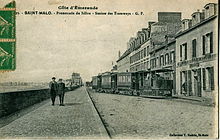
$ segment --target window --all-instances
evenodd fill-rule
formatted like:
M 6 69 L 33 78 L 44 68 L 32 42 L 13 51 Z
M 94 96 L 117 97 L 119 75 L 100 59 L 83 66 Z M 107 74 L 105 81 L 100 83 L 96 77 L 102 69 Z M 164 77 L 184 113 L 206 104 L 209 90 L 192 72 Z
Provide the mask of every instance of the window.
M 203 55 L 205 55 L 206 42 L 205 39 L 206 41 L 204 34 L 202 37 L 202 45 L 203 51 Z
M 203 75 L 203 90 L 206 90 L 206 69 L 204 68 L 202 69 Z
M 155 68 L 156 66 L 156 58 L 152 58 L 154 59 L 151 59 L 151 68 Z
M 165 56 L 165 65 L 169 63 L 169 57 L 168 52 Z
M 210 53 L 213 53 L 213 32 L 211 32 L 210 35 Z
M 187 43 L 183 43 L 185 44 L 180 45 L 180 61 L 185 60 L 187 60 Z
M 144 57 L 146 57 L 146 48 L 144 48 L 144 52 L 142 53 L 144 53 Z
M 203 90 L 214 90 L 214 67 L 209 67 L 201 69 L 203 70 Z
M 175 61 L 175 55 L 173 50 L 170 54 L 170 63 L 174 63 Z
M 212 90 L 214 90 L 214 67 L 209 67 L 208 69 L 207 67 L 208 74 L 208 78 L 209 88 Z
M 156 66 L 159 66 L 159 57 L 157 57 L 156 62 Z
M 185 59 L 183 60 L 187 60 L 187 43 L 184 44 L 185 50 Z
M 147 65 L 145 61 L 144 64 L 144 69 L 147 69 Z
M 153 63 L 152 62 L 153 60 L 151 58 L 150 63 L 150 67 L 153 68 Z
M 151 68 L 149 66 L 149 61 L 147 61 L 147 69 Z
M 156 58 L 154 58 L 154 67 L 156 67 Z
M 213 32 L 209 32 L 211 33 L 207 33 L 207 34 L 202 36 L 202 41 L 203 55 L 213 53 Z
M 180 45 L 180 61 L 182 61 L 182 45 Z
M 160 65 L 163 66 L 164 64 L 164 59 L 162 54 L 160 57 Z
M 192 40 L 192 58 L 195 58 L 196 56 L 196 39 Z
M 147 56 L 149 56 L 149 46 L 147 46 Z

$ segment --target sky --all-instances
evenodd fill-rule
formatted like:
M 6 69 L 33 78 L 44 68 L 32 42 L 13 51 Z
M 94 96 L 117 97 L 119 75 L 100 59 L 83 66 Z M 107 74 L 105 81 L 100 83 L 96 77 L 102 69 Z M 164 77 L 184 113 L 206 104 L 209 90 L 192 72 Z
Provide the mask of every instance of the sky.
M 20 12 L 35 10 L 42 11 L 72 11 L 70 10 L 58 10 L 58 6 L 70 6 L 74 5 L 83 6 L 97 6 L 99 12 L 113 11 L 124 12 L 144 12 L 144 15 L 136 16 L 89 16 L 53 15 L 49 16 L 45 15 L 17 15 L 16 20 L 16 56 L 16 71 L 0 73 L 0 82 L 15 81 L 38 82 L 45 82 L 50 81 L 52 76 L 65 79 L 70 78 L 72 72 L 76 72 L 80 73 L 84 81 L 91 80 L 91 77 L 105 71 L 109 71 L 112 67 L 112 60 L 115 65 L 118 58 L 118 50 L 122 53 L 126 50 L 129 39 L 136 36 L 137 31 L 147 27 L 149 21 L 157 21 L 157 12 L 182 12 L 182 19 L 187 18 L 191 18 L 191 14 L 199 9 L 201 11 L 205 4 L 212 2 L 216 2 L 216 0 L 139 0 L 135 1 L 131 0 L 53 0 L 17 0 L 17 11 Z M 0 6 L 3 7 L 7 2 L 7 0 L 0 1 Z

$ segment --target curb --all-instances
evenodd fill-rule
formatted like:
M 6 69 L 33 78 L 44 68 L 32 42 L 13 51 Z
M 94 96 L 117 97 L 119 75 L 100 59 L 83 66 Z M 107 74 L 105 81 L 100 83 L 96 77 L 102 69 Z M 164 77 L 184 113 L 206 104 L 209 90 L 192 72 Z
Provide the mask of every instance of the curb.
M 152 96 L 140 95 L 139 97 L 147 98 L 156 99 L 172 99 L 173 97 L 159 96 Z
M 92 100 L 92 99 L 89 93 L 85 87 L 83 87 L 85 91 L 87 94 L 87 96 L 89 100 L 88 100 L 92 105 L 90 106 L 93 106 L 92 109 L 94 113 L 94 114 L 99 121 L 100 123 L 100 128 L 101 136 L 106 139 L 108 138 L 111 139 L 111 136 L 109 132 L 106 127 L 105 128 L 104 122 L 101 117 L 93 101 Z
M 195 99 L 191 98 L 183 97 L 174 96 L 173 98 L 177 99 L 190 100 L 191 101 L 204 102 L 206 100 L 199 99 Z

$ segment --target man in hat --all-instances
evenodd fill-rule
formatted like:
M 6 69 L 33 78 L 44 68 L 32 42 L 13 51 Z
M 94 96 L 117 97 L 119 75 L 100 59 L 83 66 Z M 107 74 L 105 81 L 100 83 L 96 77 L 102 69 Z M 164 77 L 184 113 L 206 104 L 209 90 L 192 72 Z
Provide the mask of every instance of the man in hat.
M 62 81 L 62 79 L 59 79 L 58 82 L 58 93 L 60 101 L 60 106 L 64 106 L 63 102 L 64 102 L 65 86 L 65 85 Z
M 54 105 L 57 92 L 58 89 L 58 85 L 56 81 L 54 80 L 57 78 L 53 77 L 52 76 L 52 80 L 49 84 L 49 89 L 51 97 L 52 103 L 52 105 Z

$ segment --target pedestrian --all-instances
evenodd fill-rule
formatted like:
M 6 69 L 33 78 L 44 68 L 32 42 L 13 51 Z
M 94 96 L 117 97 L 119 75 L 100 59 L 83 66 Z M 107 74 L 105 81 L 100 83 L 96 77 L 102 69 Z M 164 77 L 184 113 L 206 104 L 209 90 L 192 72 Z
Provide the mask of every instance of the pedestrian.
M 64 102 L 63 104 L 64 100 L 65 89 L 65 85 L 62 81 L 62 79 L 59 79 L 58 82 L 58 93 L 60 102 L 60 106 L 64 106 Z
M 54 80 L 57 78 L 53 77 L 52 76 L 52 80 L 49 84 L 49 90 L 52 102 L 53 107 L 54 105 L 56 96 L 58 88 L 57 82 Z

